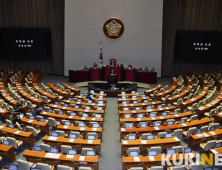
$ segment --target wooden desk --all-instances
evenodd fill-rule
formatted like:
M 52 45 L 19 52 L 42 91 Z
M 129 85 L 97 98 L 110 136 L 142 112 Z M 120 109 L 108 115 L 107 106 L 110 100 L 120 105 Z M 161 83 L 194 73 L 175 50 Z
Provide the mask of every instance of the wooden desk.
M 100 100 L 105 101 L 108 99 L 104 98 L 100 98 L 102 99 L 98 98 L 92 97 L 92 100 L 97 101 L 95 100 Z M 75 96 L 75 98 L 84 99 L 86 99 L 86 96 L 77 96 L 79 95 Z
M 118 97 L 126 96 L 127 97 L 131 96 L 140 95 L 140 93 L 128 93 L 124 94 L 118 94 Z
M 156 134 L 163 131 L 171 131 L 177 129 L 189 129 L 191 127 L 197 127 L 197 128 L 208 124 L 213 121 L 209 118 L 204 118 L 200 120 L 196 120 L 189 122 L 188 122 L 184 124 L 177 124 L 171 125 L 166 126 L 162 125 L 158 127 L 149 127 L 151 126 L 144 128 L 139 128 L 135 127 L 131 128 L 120 128 L 120 139 L 123 139 L 124 137 L 125 136 L 131 132 L 132 133 L 136 133 L 137 137 L 137 138 L 144 133 L 149 132 L 153 132 L 151 133 Z
M 154 105 L 155 106 L 163 103 L 161 101 L 157 101 L 155 102 L 150 102 L 144 103 L 130 104 L 119 104 L 119 109 L 122 109 L 124 107 L 142 107 L 144 109 L 147 107 L 145 106 Z
M 0 111 L 2 114 L 6 119 L 10 120 L 10 114 L 8 110 L 4 110 L 1 106 L 0 109 Z
M 6 157 L 11 159 L 11 162 L 14 162 L 16 158 L 15 159 L 14 149 L 12 145 L 8 146 L 1 144 L 0 145 L 0 154 L 2 157 Z
M 26 125 L 31 125 L 29 124 L 34 125 L 40 126 L 41 131 L 47 133 L 49 136 L 50 133 L 48 121 L 44 122 L 41 122 L 35 119 L 36 120 L 32 120 L 25 117 L 24 117 L 20 120 Z
M 214 108 L 219 105 L 222 100 L 222 93 L 220 93 L 220 95 L 215 99 L 209 103 L 203 106 L 197 108 L 196 110 L 196 114 L 200 115 Z
M 29 150 L 27 149 L 23 154 L 24 157 L 30 162 L 44 162 L 50 165 L 55 165 L 53 166 L 61 165 L 65 165 L 77 168 L 80 166 L 85 166 L 93 168 L 95 168 L 95 170 L 99 170 L 99 157 L 98 155 L 94 156 L 89 156 L 81 157 L 80 153 L 72 158 L 67 158 L 66 156 L 68 155 L 60 153 L 56 154 L 59 157 L 51 157 L 51 155 L 46 153 L 45 151 L 38 152 L 38 151 Z M 83 162 L 87 162 L 87 164 L 82 165 Z M 49 157 L 47 156 L 48 154 L 49 156 Z M 82 158 L 84 159 L 81 159 Z
M 129 149 L 131 147 L 139 147 L 141 152 L 147 152 L 147 149 L 153 146 L 161 146 L 162 150 L 167 150 L 165 149 L 170 148 L 179 144 L 181 140 L 176 137 L 172 137 L 174 138 L 167 138 L 169 139 L 163 138 L 165 139 L 157 138 L 156 138 L 152 140 L 143 140 L 139 139 L 133 140 L 125 140 L 121 139 L 121 154 L 124 154 L 128 148 Z
M 222 116 L 222 112 L 220 112 L 220 113 L 215 115 L 214 118 L 214 123 L 217 123 L 221 120 Z
M 120 98 L 117 99 L 119 103 L 120 102 L 125 101 L 130 101 L 128 102 L 132 101 L 131 102 L 138 100 L 142 100 L 141 101 L 149 99 L 151 97 L 145 96 L 147 97 L 142 97 L 132 98 L 128 98 L 124 99 Z
M 43 96 L 45 96 L 53 102 L 58 101 L 58 96 L 55 96 L 49 93 L 48 93 L 40 88 L 37 84 L 38 83 L 33 83 L 33 87 L 34 87 L 37 92 L 38 90 L 38 94 L 39 93 Z
M 80 93 L 80 89 L 77 89 L 73 87 L 66 83 L 63 83 L 63 85 L 66 89 L 67 88 L 76 95 L 79 95 Z
M 49 107 L 54 109 L 58 109 L 66 111 L 82 112 L 91 113 L 96 113 L 105 114 L 105 110 L 91 110 L 93 109 L 88 110 L 80 108 L 65 107 L 60 105 L 58 105 L 50 104 Z
M 174 92 L 174 91 L 177 87 L 177 85 L 172 85 L 174 86 L 170 86 L 172 87 L 163 92 L 155 94 L 154 98 L 158 99 L 159 100 L 163 97 L 168 95 Z
M 69 96 L 70 98 L 70 92 L 66 92 L 62 90 L 58 89 L 56 86 L 55 87 L 53 83 L 48 83 L 48 85 L 52 90 L 53 91 L 56 93 L 57 93 L 62 96 L 66 99 L 68 99 Z
M 192 80 L 188 77 L 190 76 L 185 76 L 187 75 L 183 76 L 185 85 L 188 86 L 193 84 Z
M 65 100 L 67 99 L 63 100 L 64 103 L 73 104 L 77 104 L 83 106 L 81 105 L 90 106 L 96 106 L 105 107 L 106 105 L 106 103 L 101 104 L 95 103 L 93 103 L 79 102 L 71 100 Z
M 32 79 L 32 82 L 38 84 L 42 79 L 42 74 L 41 73 L 37 73 L 37 75 L 36 73 Z
M 205 86 L 202 91 L 202 92 L 197 95 L 196 97 L 181 103 L 180 102 L 180 107 L 181 111 L 191 105 L 192 105 L 197 102 L 203 99 L 207 93 L 209 88 L 210 87 Z
M 185 90 L 181 93 L 175 96 L 170 97 L 166 99 L 166 104 L 175 102 L 176 101 L 180 98 L 182 98 L 186 96 L 187 94 L 188 96 L 188 93 L 192 90 L 192 86 L 189 86 L 185 89 L 187 90 Z
M 60 148 L 62 144 L 63 145 L 66 145 L 71 146 L 71 147 L 76 149 L 77 151 L 81 151 L 83 147 L 84 148 L 93 148 L 96 152 L 100 154 L 101 150 L 101 146 L 100 148 L 101 143 L 101 139 L 91 140 L 80 138 L 74 139 L 66 138 L 61 136 L 57 137 L 47 136 L 47 135 L 42 138 L 42 139 L 45 143 L 50 145 L 51 146 L 55 146 L 56 148 Z
M 17 83 L 16 86 L 17 89 L 20 94 L 25 98 L 33 103 L 34 103 L 38 106 L 40 107 L 44 107 L 44 101 L 42 100 L 37 99 L 39 98 L 33 97 L 25 91 L 23 89 L 21 86 L 21 84 Z
M 97 118 L 87 117 L 73 116 L 65 115 L 67 114 L 61 115 L 56 113 L 52 113 L 43 111 L 40 113 L 44 118 L 48 119 L 48 117 L 52 117 L 57 121 L 61 122 L 61 120 L 68 120 L 72 122 L 73 123 L 77 120 L 86 122 L 87 126 L 88 125 L 90 121 L 97 122 L 99 122 L 100 126 L 103 127 L 103 122 L 104 118 Z
M 19 140 L 21 140 L 25 143 L 28 143 L 32 145 L 30 146 L 34 146 L 34 136 L 32 132 L 26 132 L 20 131 L 17 129 L 12 129 L 2 125 L 1 127 L 0 125 L 0 133 L 2 136 L 13 137 Z M 4 133 L 5 131 L 7 134 L 7 135 Z
M 216 129 L 215 131 L 211 132 L 202 132 L 202 134 L 200 135 L 195 135 L 197 134 L 191 135 L 189 137 L 188 147 L 193 147 L 191 146 L 199 145 L 201 143 L 206 143 L 208 141 L 218 139 L 222 139 L 222 129 Z M 202 139 L 207 138 L 204 140 Z
M 144 94 L 148 96 L 154 92 L 154 91 L 158 90 L 163 86 L 160 84 L 156 86 L 155 87 L 145 91 L 144 90 Z

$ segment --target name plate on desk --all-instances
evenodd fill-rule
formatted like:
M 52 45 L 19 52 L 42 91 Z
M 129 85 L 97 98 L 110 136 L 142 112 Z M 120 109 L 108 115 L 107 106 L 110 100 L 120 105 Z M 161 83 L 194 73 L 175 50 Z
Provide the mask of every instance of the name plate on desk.
M 49 153 L 48 152 L 45 156 L 45 157 L 50 158 L 54 158 L 58 159 L 59 158 L 61 154 Z

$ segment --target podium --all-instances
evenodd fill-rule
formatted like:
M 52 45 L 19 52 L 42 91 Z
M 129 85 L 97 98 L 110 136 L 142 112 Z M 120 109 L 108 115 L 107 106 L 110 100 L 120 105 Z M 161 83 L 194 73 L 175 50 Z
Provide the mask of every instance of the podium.
M 101 80 L 100 75 L 100 70 L 102 70 L 98 67 L 91 67 L 89 70 L 89 77 L 91 81 L 96 81 Z
M 113 69 L 115 73 L 116 74 L 118 75 L 118 81 L 121 81 L 121 67 L 112 67 L 109 66 L 105 67 L 105 81 L 107 81 L 108 76 Z
M 125 81 L 134 81 L 132 82 L 136 81 L 136 74 L 137 70 L 134 68 L 131 69 L 127 68 L 123 71 L 125 71 L 125 75 L 124 78 L 125 76 Z
M 107 76 L 107 80 L 108 84 L 113 85 L 117 84 L 118 82 L 118 75 L 116 74 L 111 74 Z

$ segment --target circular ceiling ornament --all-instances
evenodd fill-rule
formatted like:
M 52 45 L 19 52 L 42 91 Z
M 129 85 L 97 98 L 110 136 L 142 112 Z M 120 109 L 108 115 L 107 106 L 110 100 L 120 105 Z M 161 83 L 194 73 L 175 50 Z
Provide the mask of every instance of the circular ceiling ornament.
M 108 19 L 107 22 L 106 20 L 103 26 L 103 31 L 106 37 L 113 40 L 120 38 L 123 35 L 124 31 L 124 25 L 122 21 L 116 18 L 110 18 L 112 19 Z

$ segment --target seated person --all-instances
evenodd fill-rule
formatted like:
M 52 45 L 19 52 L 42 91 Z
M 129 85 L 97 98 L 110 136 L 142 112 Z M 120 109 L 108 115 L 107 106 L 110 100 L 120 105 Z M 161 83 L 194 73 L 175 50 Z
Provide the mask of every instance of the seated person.
M 111 70 L 110 75 L 115 75 L 115 74 L 114 70 Z
M 40 114 L 41 111 L 40 108 L 34 108 L 34 111 L 32 112 L 32 116 L 36 117 L 36 116 Z
M 95 63 L 94 62 L 93 67 L 97 67 L 97 64 Z
M 6 118 L 2 115 L 4 114 L 0 113 L 0 120 L 5 123 L 6 121 L 5 122 Z
M 16 104 L 15 104 L 13 108 L 15 112 L 24 112 L 23 108 L 21 107 L 23 106 L 21 102 L 19 101 L 18 100 Z
M 151 72 L 155 72 L 155 70 L 156 69 L 152 68 Z
M 132 68 L 132 66 L 130 62 L 128 65 L 128 68 Z
M 93 100 L 91 96 L 90 97 L 91 93 L 89 92 L 87 92 L 86 97 L 86 99 Z
M 85 66 L 83 70 L 87 70 L 89 69 Z
M 143 71 L 141 67 L 136 71 L 141 72 Z
M 147 72 L 149 71 L 147 67 L 146 67 L 144 71 Z
M 114 67 L 115 66 L 113 62 L 111 63 L 111 67 Z
M 16 127 L 16 123 L 17 121 L 20 125 L 22 122 L 19 114 L 13 114 L 12 120 L 11 120 L 13 125 Z

